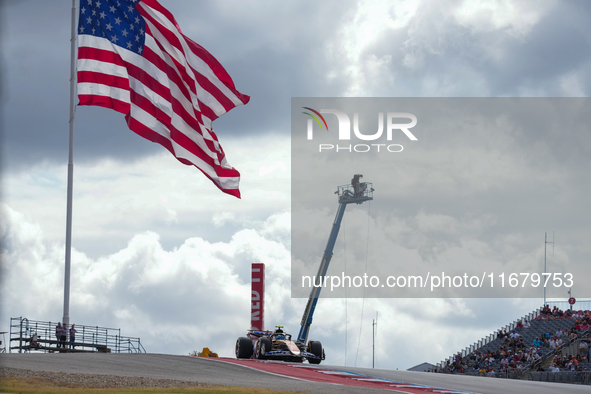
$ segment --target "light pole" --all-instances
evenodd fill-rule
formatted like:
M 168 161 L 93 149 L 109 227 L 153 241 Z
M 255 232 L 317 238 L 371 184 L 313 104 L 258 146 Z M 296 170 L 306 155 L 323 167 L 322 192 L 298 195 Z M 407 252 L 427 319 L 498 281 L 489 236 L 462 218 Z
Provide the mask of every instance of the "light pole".
M 376 312 L 376 319 L 373 320 L 372 323 L 373 338 L 372 351 L 372 368 L 375 368 L 375 337 L 377 328 L 377 324 L 378 312 Z
M 546 255 L 547 257 L 546 249 L 546 245 L 549 243 L 553 244 L 553 249 L 554 247 L 554 231 L 553 234 L 553 240 L 552 242 L 548 242 L 547 239 L 547 232 L 545 232 L 545 244 L 544 267 L 544 274 L 546 274 L 547 268 L 547 262 Z M 544 301 L 543 305 L 545 308 L 546 302 L 546 287 L 544 284 Z M 545 275 L 543 275 L 543 278 L 545 282 Z

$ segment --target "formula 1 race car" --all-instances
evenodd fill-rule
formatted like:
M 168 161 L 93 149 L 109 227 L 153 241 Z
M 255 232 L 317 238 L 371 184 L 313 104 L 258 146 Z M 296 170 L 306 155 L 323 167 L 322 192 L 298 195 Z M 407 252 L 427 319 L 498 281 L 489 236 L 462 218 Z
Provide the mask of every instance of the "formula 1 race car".
M 325 359 L 324 349 L 319 341 L 309 341 L 308 345 L 298 342 L 291 341 L 291 335 L 286 333 L 282 330 L 282 326 L 276 326 L 276 331 L 264 331 L 248 330 L 247 337 L 241 337 L 237 339 L 235 351 L 237 359 L 254 358 L 264 360 L 275 360 L 297 362 L 302 362 L 307 359 L 310 364 L 318 364 Z

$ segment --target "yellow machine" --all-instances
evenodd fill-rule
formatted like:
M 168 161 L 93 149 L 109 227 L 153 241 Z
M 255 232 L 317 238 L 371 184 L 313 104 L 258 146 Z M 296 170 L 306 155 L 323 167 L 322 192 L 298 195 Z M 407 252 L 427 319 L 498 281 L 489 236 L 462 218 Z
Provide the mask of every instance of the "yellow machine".
M 202 357 L 213 357 L 217 358 L 219 354 L 211 352 L 209 348 L 206 347 L 205 346 L 199 356 Z

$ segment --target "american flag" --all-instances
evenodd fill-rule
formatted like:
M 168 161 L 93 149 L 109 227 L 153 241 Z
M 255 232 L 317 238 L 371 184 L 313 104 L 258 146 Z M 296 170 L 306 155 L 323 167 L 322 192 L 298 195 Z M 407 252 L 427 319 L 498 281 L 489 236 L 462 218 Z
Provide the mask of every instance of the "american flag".
M 240 198 L 239 188 L 240 173 L 226 162 L 225 154 L 212 128 L 212 121 L 236 106 L 248 103 L 250 97 L 237 91 L 230 76 L 218 61 L 201 46 L 184 36 L 171 13 L 154 0 L 80 0 L 78 36 L 77 86 L 80 105 L 95 105 L 113 109 L 126 115 L 128 127 L 141 136 L 164 146 L 182 163 L 196 166 L 224 192 Z

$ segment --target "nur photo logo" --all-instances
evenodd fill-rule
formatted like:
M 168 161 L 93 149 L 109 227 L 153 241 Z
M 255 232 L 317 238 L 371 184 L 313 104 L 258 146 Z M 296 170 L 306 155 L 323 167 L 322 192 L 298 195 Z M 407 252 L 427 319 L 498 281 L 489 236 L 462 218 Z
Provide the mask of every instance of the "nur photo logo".
M 379 152 L 388 152 L 395 153 L 402 152 L 404 148 L 401 144 L 391 144 L 394 135 L 401 133 L 405 135 L 409 140 L 414 141 L 418 140 L 414 134 L 409 130 L 417 125 L 417 118 L 414 114 L 403 112 L 387 112 L 385 117 L 383 112 L 378 112 L 378 130 L 372 134 L 367 134 L 360 131 L 359 112 L 353 112 L 353 125 L 351 133 L 351 121 L 349 115 L 342 111 L 334 109 L 322 109 L 319 111 L 309 107 L 302 107 L 310 112 L 302 112 L 311 118 L 307 120 L 307 140 L 314 140 L 314 124 L 316 123 L 321 131 L 325 130 L 330 133 L 326 119 L 322 114 L 331 114 L 335 115 L 338 123 L 338 129 L 336 137 L 340 141 L 349 141 L 353 140 L 370 141 L 385 141 L 389 143 L 334 144 L 326 143 L 322 143 L 318 145 L 319 152 L 351 152 L 364 153 L 372 151 Z M 406 122 L 400 122 L 406 119 Z

